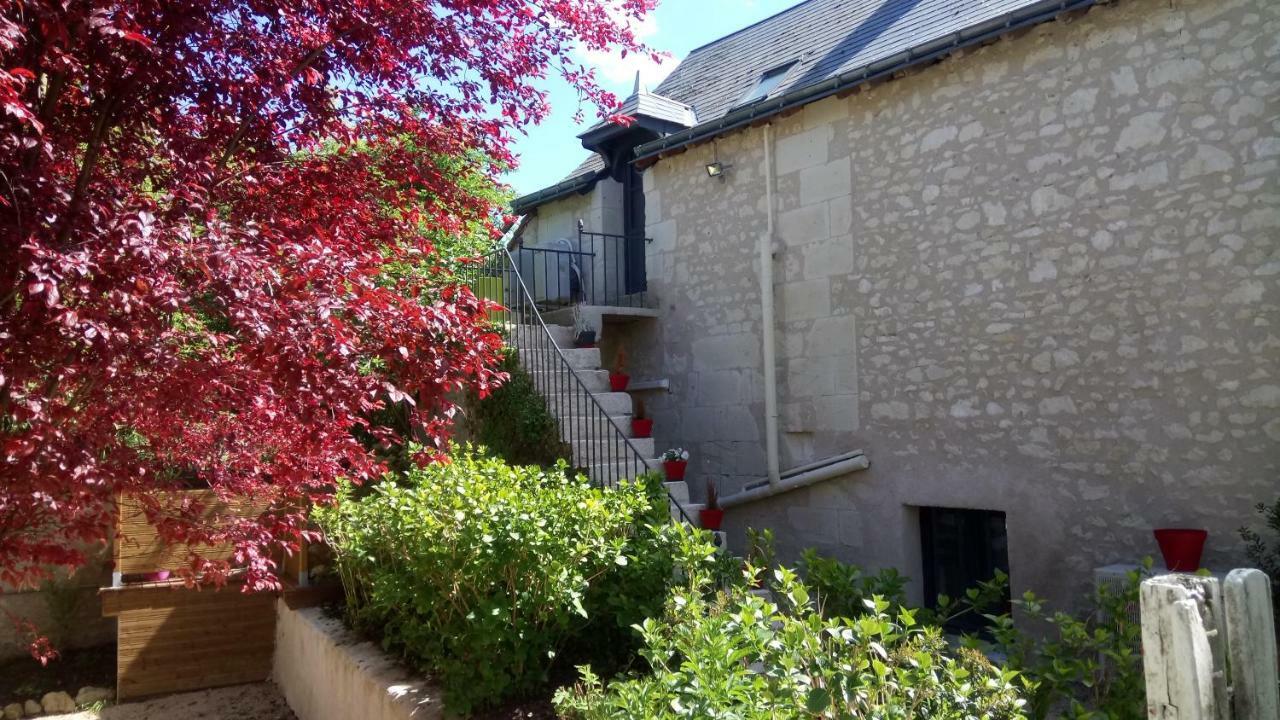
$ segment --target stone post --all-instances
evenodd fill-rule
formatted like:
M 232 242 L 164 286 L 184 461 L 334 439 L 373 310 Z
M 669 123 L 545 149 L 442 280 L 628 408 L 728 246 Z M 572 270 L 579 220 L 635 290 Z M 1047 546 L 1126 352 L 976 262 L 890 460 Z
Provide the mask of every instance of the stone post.
M 1231 673 L 1232 698 L 1235 720 L 1273 720 L 1280 717 L 1280 680 L 1277 668 L 1277 651 L 1270 579 L 1261 571 L 1254 569 L 1235 569 L 1227 576 L 1224 589 L 1228 648 Z
M 1216 578 L 1185 575 L 1163 575 L 1142 582 L 1140 593 L 1145 678 L 1147 694 L 1148 716 L 1152 720 L 1226 720 L 1228 704 L 1222 661 L 1221 598 Z

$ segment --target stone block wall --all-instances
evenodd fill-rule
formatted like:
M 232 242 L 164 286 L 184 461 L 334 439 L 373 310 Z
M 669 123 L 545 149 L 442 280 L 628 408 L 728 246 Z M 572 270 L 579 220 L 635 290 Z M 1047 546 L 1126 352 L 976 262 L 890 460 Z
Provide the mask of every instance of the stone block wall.
M 1167 524 L 1209 528 L 1208 565 L 1228 567 L 1243 558 L 1235 529 L 1249 520 L 1252 504 L 1280 495 L 1280 47 L 1280 5 L 1269 0 L 1118 0 L 1077 16 L 1038 26 L 848 97 L 826 99 L 775 122 L 777 224 L 775 265 L 783 469 L 853 449 L 865 449 L 872 469 L 729 512 L 727 521 L 739 548 L 746 525 L 774 527 L 785 556 L 811 544 L 851 561 L 919 573 L 918 506 L 968 507 L 1007 511 L 1014 590 L 1077 598 L 1095 566 L 1158 554 L 1149 530 Z M 691 485 L 713 476 L 726 492 L 765 475 L 757 241 L 766 224 L 763 129 L 753 127 L 661 160 L 645 172 L 650 293 L 665 313 L 658 323 L 636 326 L 628 339 L 637 377 L 670 378 L 672 392 L 647 398 L 659 445 L 682 445 L 692 450 Z M 732 166 L 723 181 L 707 178 L 702 166 L 715 159 Z

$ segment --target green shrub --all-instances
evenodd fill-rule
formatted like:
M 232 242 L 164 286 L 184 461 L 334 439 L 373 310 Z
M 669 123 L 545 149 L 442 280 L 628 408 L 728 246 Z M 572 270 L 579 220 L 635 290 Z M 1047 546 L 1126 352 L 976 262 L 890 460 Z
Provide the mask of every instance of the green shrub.
M 825 617 L 855 617 L 866 612 L 866 601 L 877 596 L 883 598 L 893 607 L 907 606 L 905 589 L 908 578 L 893 568 L 885 568 L 875 575 L 864 574 L 860 568 L 818 554 L 816 550 L 810 548 L 803 551 L 800 568 L 805 584 L 816 597 L 818 606 Z
M 537 465 L 547 468 L 553 467 L 561 460 L 571 457 L 571 449 L 562 441 L 558 422 L 548 409 L 544 399 L 535 386 L 532 379 L 522 368 L 514 351 L 507 349 L 505 353 L 501 370 L 509 374 L 509 380 L 483 399 L 474 395 L 469 398 L 467 429 L 472 441 L 487 448 L 493 454 L 515 465 Z
M 1081 615 L 1048 611 L 1040 598 L 1028 591 L 1016 604 L 1024 612 L 1018 627 L 1008 614 L 988 615 L 995 648 L 1006 657 L 1006 668 L 1019 672 L 1029 704 L 1029 715 L 1036 720 L 1049 717 L 1053 712 L 1063 710 L 1062 716 L 1079 719 L 1140 720 L 1147 716 L 1140 624 L 1127 619 L 1132 609 L 1138 606 L 1140 582 L 1149 572 L 1153 561 L 1146 557 L 1142 569 L 1130 572 L 1123 587 L 1115 592 L 1102 587 L 1094 599 L 1092 609 Z M 1039 624 L 1048 632 L 1028 633 L 1024 628 L 1029 622 Z M 981 641 L 971 637 L 965 640 L 971 646 L 980 645 Z
M 970 589 L 960 598 L 939 597 L 937 607 L 912 610 L 914 618 L 922 624 L 940 627 L 963 615 L 980 614 L 988 620 L 985 636 L 965 636 L 962 643 L 973 649 L 992 650 L 1006 658 L 1005 669 L 1015 671 L 1028 701 L 1027 713 L 1035 719 L 1050 717 L 1055 710 L 1066 709 L 1066 717 L 1117 720 L 1144 718 L 1146 713 L 1140 625 L 1127 620 L 1137 603 L 1141 578 L 1150 571 L 1151 559 L 1145 559 L 1142 570 L 1131 573 L 1120 591 L 1101 590 L 1085 613 L 1049 612 L 1040 598 L 1029 592 L 1014 604 L 1022 610 L 1017 626 L 1007 611 L 1008 577 L 998 571 L 995 577 Z M 804 551 L 800 565 L 803 580 L 825 618 L 862 617 L 868 599 L 881 597 L 892 607 L 906 606 L 905 585 L 908 579 L 892 568 L 870 576 L 855 566 L 825 557 L 811 549 Z M 773 558 L 771 532 L 751 533 L 753 553 L 765 558 Z
M 1260 532 L 1248 527 L 1241 527 L 1239 532 L 1246 545 L 1246 552 L 1251 561 L 1271 578 L 1273 591 L 1272 597 L 1277 617 L 1280 617 L 1280 499 L 1269 506 L 1261 502 L 1254 508 L 1263 521 L 1267 530 Z
M 1022 718 L 1022 704 L 1013 684 L 1014 674 L 997 669 L 971 648 L 950 653 L 938 629 L 919 625 L 910 609 L 891 617 L 886 600 L 874 598 L 857 618 L 823 619 L 792 572 L 783 568 L 773 574 L 779 605 L 752 594 L 742 582 L 715 593 L 716 582 L 706 574 L 696 575 L 668 601 L 664 617 L 643 622 L 644 654 L 653 672 L 617 678 L 606 684 L 588 667 L 581 668 L 582 680 L 577 686 L 557 692 L 555 704 L 564 717 L 576 720 L 618 720 L 634 718 L 732 718 L 744 720 L 809 717 L 836 718 Z
M 451 462 L 413 470 L 395 482 L 383 482 L 360 500 L 344 487 L 334 507 L 316 511 L 317 520 L 336 552 L 351 624 L 382 639 L 383 646 L 441 680 L 448 708 L 455 714 L 541 689 L 565 647 L 605 665 L 621 666 L 626 649 L 625 628 L 662 608 L 681 541 L 668 529 L 665 491 L 656 477 L 602 491 L 558 471 L 516 467 L 463 450 Z

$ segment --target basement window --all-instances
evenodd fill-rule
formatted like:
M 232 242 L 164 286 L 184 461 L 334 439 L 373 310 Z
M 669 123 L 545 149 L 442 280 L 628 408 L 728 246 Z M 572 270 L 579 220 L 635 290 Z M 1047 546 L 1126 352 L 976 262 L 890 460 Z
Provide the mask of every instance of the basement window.
M 923 567 L 924 600 L 927 607 L 936 608 L 939 596 L 945 595 L 954 600 L 964 598 L 967 590 L 993 578 L 997 570 L 1008 574 L 1008 544 L 1005 512 L 934 507 L 920 507 L 919 513 Z M 988 624 L 980 613 L 967 613 L 944 624 L 946 631 L 957 633 L 982 633 Z M 1000 614 L 1012 610 L 1007 586 L 1003 599 L 983 613 Z
M 792 61 L 764 72 L 753 87 L 736 103 L 735 107 L 747 105 L 767 98 L 781 83 L 796 62 Z

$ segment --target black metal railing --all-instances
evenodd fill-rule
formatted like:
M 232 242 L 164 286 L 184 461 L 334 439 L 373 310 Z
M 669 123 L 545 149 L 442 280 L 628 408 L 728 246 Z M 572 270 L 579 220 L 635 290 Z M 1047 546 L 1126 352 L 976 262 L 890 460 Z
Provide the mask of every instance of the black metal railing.
M 527 287 L 532 300 L 540 309 L 549 310 L 587 302 L 588 274 L 594 265 L 594 258 L 591 253 L 576 250 L 541 247 L 519 247 L 512 256 Z
M 640 235 L 613 234 L 586 230 L 582 220 L 578 220 L 578 248 L 593 257 L 592 270 L 588 274 L 587 303 L 595 305 L 630 307 L 645 307 L 647 286 L 645 245 L 653 241 Z
M 549 310 L 577 304 L 622 307 L 645 307 L 647 284 L 645 261 L 645 246 L 651 239 L 639 236 L 587 231 L 579 220 L 577 244 L 568 239 L 561 239 L 553 245 L 533 247 L 519 246 L 513 253 L 514 262 L 529 289 L 532 300 L 540 309 Z
M 508 345 L 517 352 L 521 366 L 530 377 L 550 412 L 559 422 L 561 438 L 570 448 L 570 464 L 598 487 L 615 487 L 622 479 L 632 479 L 652 469 L 643 455 L 593 394 L 557 342 L 542 316 L 539 306 L 514 257 L 504 248 L 486 256 L 460 274 L 476 295 L 501 303 L 505 309 L 492 312 L 491 318 L 504 334 Z M 668 500 L 683 520 L 690 521 L 685 509 L 668 492 Z M 571 343 L 570 331 L 560 341 L 567 346 Z

